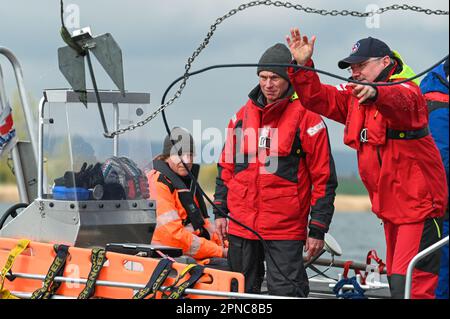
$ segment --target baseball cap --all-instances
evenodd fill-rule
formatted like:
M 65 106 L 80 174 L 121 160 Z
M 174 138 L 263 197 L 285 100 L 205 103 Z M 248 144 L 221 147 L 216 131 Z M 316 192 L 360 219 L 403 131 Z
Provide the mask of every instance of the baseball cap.
M 391 56 L 392 52 L 388 45 L 382 41 L 375 38 L 369 37 L 360 40 L 353 45 L 352 49 L 352 53 L 347 57 L 338 62 L 338 67 L 342 69 L 346 69 L 352 64 L 360 63 L 374 57 L 378 57 Z

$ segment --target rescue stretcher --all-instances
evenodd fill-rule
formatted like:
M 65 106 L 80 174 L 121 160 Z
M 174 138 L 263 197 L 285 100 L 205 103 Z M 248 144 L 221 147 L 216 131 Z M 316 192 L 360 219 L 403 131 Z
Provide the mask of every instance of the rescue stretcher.
M 49 298 L 55 295 L 68 298 L 77 298 L 87 285 L 88 280 L 94 291 L 88 295 L 89 298 L 99 298 L 130 299 L 145 287 L 160 262 L 170 257 L 166 256 L 161 259 L 149 258 L 111 252 L 105 252 L 105 262 L 97 264 L 93 267 L 93 250 L 69 246 L 66 257 L 54 262 L 59 255 L 53 244 L 5 238 L 0 238 L 0 265 L 6 265 L 9 259 L 8 266 L 2 269 L 3 293 L 9 292 L 14 296 L 26 298 L 31 298 L 34 292 L 44 287 L 51 292 L 45 297 Z M 244 278 L 242 274 L 201 267 L 199 275 L 194 273 L 189 265 L 174 262 L 170 264 L 167 275 L 160 283 L 160 291 L 150 293 L 151 297 L 173 299 L 184 298 L 195 299 L 208 296 L 208 298 L 233 297 L 231 290 L 234 286 L 236 296 L 240 296 L 244 291 Z M 56 290 L 52 291 L 52 285 L 61 284 Z M 93 275 L 93 268 L 97 268 L 96 272 L 97 276 Z M 19 244 L 22 244 L 22 251 L 18 250 Z M 64 264 L 59 272 L 59 264 Z M 187 296 L 182 295 L 186 292 Z

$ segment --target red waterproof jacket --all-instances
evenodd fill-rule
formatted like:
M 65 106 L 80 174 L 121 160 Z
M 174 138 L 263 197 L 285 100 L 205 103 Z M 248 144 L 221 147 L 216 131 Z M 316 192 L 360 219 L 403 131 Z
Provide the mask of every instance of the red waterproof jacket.
M 413 132 L 426 130 L 428 126 L 427 104 L 417 85 L 412 82 L 386 87 L 378 87 L 378 94 L 375 101 L 360 106 L 358 100 L 352 94 L 351 88 L 341 85 L 337 87 L 321 84 L 316 72 L 290 69 L 288 74 L 303 105 L 308 109 L 345 125 L 344 143 L 357 151 L 360 176 L 369 193 L 373 212 L 380 218 L 396 224 L 416 223 L 430 217 L 442 217 L 447 201 L 447 192 L 445 172 L 438 150 L 430 134 L 420 138 L 412 139 L 402 138 Z M 388 81 L 396 81 L 402 78 L 407 78 L 412 74 L 412 70 L 402 62 L 399 56 L 398 65 L 387 77 Z M 387 136 L 387 130 L 395 130 L 399 137 L 394 139 Z M 312 60 L 306 66 L 313 66 Z M 391 73 L 397 73 L 394 77 Z
M 292 89 L 285 97 L 267 106 L 261 102 L 262 94 L 258 85 L 250 94 L 250 99 L 237 113 L 229 123 L 227 133 L 227 139 L 218 166 L 219 173 L 216 181 L 215 203 L 225 212 L 245 225 L 255 230 L 266 240 L 305 240 L 308 235 L 308 215 L 312 216 L 309 223 L 309 236 L 321 239 L 328 229 L 334 210 L 335 189 L 337 185 L 334 163 L 331 154 L 327 130 L 321 117 L 303 108 Z M 249 239 L 258 239 L 254 234 L 230 221 L 228 230 L 229 234 Z M 216 218 L 220 217 L 215 210 Z

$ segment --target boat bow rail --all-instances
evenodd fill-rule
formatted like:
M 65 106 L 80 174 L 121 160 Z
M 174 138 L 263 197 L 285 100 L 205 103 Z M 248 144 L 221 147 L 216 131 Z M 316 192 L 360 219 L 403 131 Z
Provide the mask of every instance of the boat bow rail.
M 13 68 L 20 100 L 26 122 L 27 131 L 30 141 L 25 141 L 15 140 L 10 142 L 11 146 L 11 155 L 14 166 L 14 172 L 18 188 L 21 203 L 29 203 L 36 198 L 36 181 L 37 177 L 36 167 L 37 151 L 38 147 L 35 123 L 36 122 L 31 108 L 28 102 L 27 93 L 25 88 L 22 68 L 18 59 L 12 51 L 7 48 L 0 46 L 0 56 L 5 56 Z M 1 64 L 0 65 L 0 116 L 6 108 L 10 107 L 8 101 L 6 92 Z M 0 154 L 3 152 L 0 149 Z

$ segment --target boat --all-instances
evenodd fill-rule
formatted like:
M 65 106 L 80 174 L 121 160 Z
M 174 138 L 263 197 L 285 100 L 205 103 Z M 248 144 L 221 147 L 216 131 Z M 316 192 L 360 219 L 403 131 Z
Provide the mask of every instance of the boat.
M 37 130 L 27 118 L 29 132 L 38 131 L 37 136 L 29 141 L 17 141 L 13 148 L 15 168 L 21 202 L 8 209 L 0 219 L 0 266 L 5 265 L 11 253 L 19 244 L 21 239 L 31 240 L 24 251 L 15 258 L 10 278 L 16 278 L 11 281 L 6 278 L 3 286 L 14 295 L 23 298 L 31 298 L 33 292 L 40 288 L 57 255 L 54 245 L 69 245 L 70 260 L 66 263 L 64 272 L 54 281 L 62 284 L 54 298 L 76 298 L 82 290 L 90 273 L 91 264 L 90 257 L 94 248 L 106 249 L 107 265 L 103 267 L 97 279 L 94 297 L 103 298 L 132 298 L 136 291 L 144 288 L 162 258 L 174 258 L 171 273 L 163 284 L 170 286 L 174 284 L 178 276 L 188 265 L 178 251 L 165 247 L 153 247 L 149 245 L 156 223 L 156 205 L 154 201 L 143 198 L 112 200 L 96 199 L 96 189 L 89 189 L 85 192 L 75 189 L 58 190 L 53 181 L 68 171 L 77 171 L 83 162 L 93 163 L 91 149 L 104 154 L 103 159 L 110 156 L 135 158 L 135 149 L 128 147 L 128 153 L 123 145 L 138 145 L 137 150 L 142 150 L 141 141 L 146 138 L 138 131 L 109 139 L 103 137 L 103 128 L 99 123 L 98 110 L 94 107 L 97 102 L 96 92 L 88 89 L 84 95 L 72 89 L 46 89 L 39 104 L 39 126 Z M 242 274 L 206 268 L 203 279 L 187 291 L 189 298 L 285 298 L 278 296 L 271 296 L 265 293 L 258 295 L 244 293 L 244 278 Z M 105 119 L 112 119 L 112 127 L 119 128 L 120 123 L 137 123 L 140 114 L 146 113 L 150 103 L 150 94 L 141 92 L 123 92 L 119 90 L 99 91 Z M 336 297 L 332 289 L 336 282 L 326 278 L 311 281 L 316 288 L 312 296 Z M 342 252 L 339 244 L 328 234 L 326 252 L 338 257 Z M 11 59 L 17 75 L 22 73 L 20 65 L 12 52 L 5 48 L 0 48 L 0 52 Z M 31 113 L 25 95 L 22 91 L 24 114 Z M 2 88 L 2 105 L 7 105 L 6 96 Z M 148 248 L 161 254 L 148 254 Z M 329 262 L 317 258 L 316 264 Z
M 259 295 L 244 293 L 244 278 L 242 274 L 193 265 L 175 248 L 149 245 L 156 225 L 156 205 L 154 201 L 141 197 L 103 200 L 103 189 L 94 187 L 81 190 L 72 188 L 58 189 L 54 182 L 66 172 L 77 172 L 84 163 L 94 164 L 110 157 L 125 157 L 139 162 L 140 151 L 149 146 L 141 143 L 147 138 L 145 130 L 131 130 L 124 134 L 110 134 L 112 128 L 116 133 L 124 126 L 140 126 L 143 114 L 149 114 L 150 94 L 146 92 L 130 92 L 125 89 L 121 50 L 110 33 L 94 37 L 89 29 L 81 29 L 65 40 L 68 45 L 58 50 L 60 69 L 72 87 L 67 89 L 45 89 L 39 103 L 38 124 L 37 128 L 25 92 L 21 65 L 11 50 L 0 46 L 0 53 L 10 61 L 15 73 L 30 141 L 22 141 L 12 137 L 4 151 L 11 152 L 21 202 L 8 209 L 0 218 L 0 263 L 4 296 L 22 298 L 46 297 L 70 299 L 83 297 L 94 298 L 128 299 L 147 294 L 157 280 L 158 290 L 150 293 L 154 298 L 171 298 L 286 299 L 282 296 L 271 296 L 265 291 Z M 310 279 L 311 291 L 309 298 L 323 299 L 356 297 L 367 298 L 390 298 L 382 261 L 371 251 L 363 263 L 351 263 L 334 258 L 342 255 L 342 249 L 332 236 L 327 234 L 323 251 L 306 265 L 320 276 Z M 96 57 L 116 86 L 115 90 L 97 90 L 90 54 Z M 449 242 L 448 237 L 418 254 L 411 264 L 408 274 L 406 294 L 410 294 L 411 276 L 415 262 Z M 9 105 L 0 67 L 0 110 L 5 110 Z M 321 270 L 321 266 L 339 268 L 343 271 L 338 280 L 330 278 Z M 86 89 L 85 62 L 88 66 L 94 89 Z M 87 50 L 85 55 L 77 54 L 73 47 L 81 47 Z M 163 260 L 170 266 L 167 272 L 160 272 Z M 99 158 L 93 156 L 92 149 L 101 154 Z

